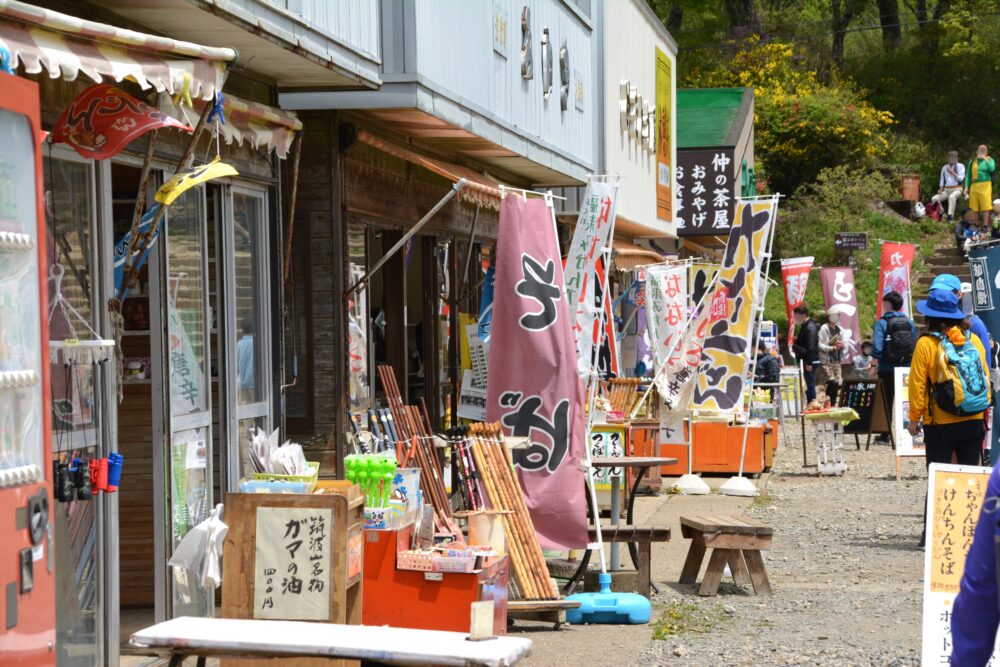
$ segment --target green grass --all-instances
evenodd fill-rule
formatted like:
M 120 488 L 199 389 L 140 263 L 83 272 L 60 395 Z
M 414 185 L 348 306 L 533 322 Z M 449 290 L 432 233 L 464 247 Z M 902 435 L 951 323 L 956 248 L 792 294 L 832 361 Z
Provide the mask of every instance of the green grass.
M 916 222 L 908 222 L 870 210 L 857 219 L 845 220 L 838 225 L 812 225 L 807 234 L 797 230 L 791 234 L 798 240 L 793 254 L 789 247 L 783 250 L 785 256 L 815 256 L 814 266 L 825 267 L 843 265 L 836 261 L 833 243 L 834 233 L 838 231 L 866 231 L 869 235 L 869 250 L 854 253 L 855 264 L 855 281 L 862 339 L 870 339 L 874 324 L 882 240 L 910 243 L 918 246 L 911 279 L 915 289 L 913 299 L 922 298 L 917 285 L 918 276 L 928 271 L 926 261 L 936 249 L 951 243 L 952 227 L 943 223 L 935 223 L 928 219 Z M 775 282 L 768 291 L 765 306 L 765 319 L 776 322 L 783 336 L 788 329 L 780 267 L 780 257 L 771 262 L 771 277 Z M 806 304 L 814 314 L 824 310 L 820 272 L 816 270 L 810 274 L 806 295 Z M 796 225 L 793 215 L 779 222 L 777 233 L 782 235 L 783 225 Z
M 680 600 L 675 600 L 666 605 L 659 617 L 653 623 L 653 640 L 666 640 L 676 636 L 693 633 L 698 634 L 704 634 L 710 632 L 722 623 L 728 621 L 730 617 L 724 610 L 722 604 L 717 604 L 703 608 L 696 604 Z
M 776 499 L 771 493 L 765 490 L 761 490 L 754 498 L 749 507 L 756 510 L 763 509 L 772 505 L 775 503 Z

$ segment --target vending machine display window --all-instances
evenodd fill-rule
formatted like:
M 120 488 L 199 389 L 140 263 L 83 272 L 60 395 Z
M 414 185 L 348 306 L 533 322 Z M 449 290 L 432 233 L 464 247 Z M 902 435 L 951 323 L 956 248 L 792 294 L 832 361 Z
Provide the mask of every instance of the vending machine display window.
M 41 367 L 40 335 L 39 270 L 35 170 L 25 167 L 35 163 L 34 136 L 26 116 L 0 109 L 0 145 L 5 149 L 0 155 L 0 403 L 5 407 L 0 413 L 0 485 L 6 486 L 38 481 L 42 475 L 44 434 L 42 430 L 43 390 Z

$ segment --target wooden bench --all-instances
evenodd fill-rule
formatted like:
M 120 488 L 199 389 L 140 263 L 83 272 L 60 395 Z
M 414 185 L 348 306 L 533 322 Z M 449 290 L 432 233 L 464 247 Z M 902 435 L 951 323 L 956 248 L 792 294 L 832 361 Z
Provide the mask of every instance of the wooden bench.
M 565 621 L 565 612 L 570 609 L 580 608 L 581 604 L 578 600 L 557 599 L 559 600 L 508 600 L 508 626 L 511 626 L 516 619 L 533 620 L 552 623 L 557 631 Z
M 667 527 L 620 525 L 602 525 L 602 537 L 604 542 L 610 544 L 628 543 L 630 552 L 637 574 L 637 592 L 648 598 L 652 588 L 656 588 L 650 578 L 651 560 L 651 544 L 655 542 L 668 542 L 671 537 L 671 529 Z M 580 566 L 564 588 L 564 594 L 571 594 L 585 574 L 591 558 L 592 551 L 587 549 Z M 596 526 L 589 526 L 589 540 L 592 545 L 597 539 Z
M 756 595 L 771 595 L 772 591 L 760 550 L 770 548 L 773 534 L 772 528 L 754 519 L 744 516 L 725 516 L 700 515 L 680 517 L 682 536 L 692 540 L 681 574 L 680 584 L 695 584 L 707 549 L 713 549 L 698 594 L 702 596 L 716 595 L 727 564 L 737 585 L 752 585 Z

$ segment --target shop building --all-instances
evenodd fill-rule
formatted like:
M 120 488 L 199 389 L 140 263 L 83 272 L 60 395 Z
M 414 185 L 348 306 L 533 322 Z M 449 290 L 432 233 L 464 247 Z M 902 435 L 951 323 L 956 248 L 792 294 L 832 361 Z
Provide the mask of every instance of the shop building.
M 738 197 L 751 197 L 757 194 L 754 154 L 754 98 L 752 88 L 718 88 L 714 89 L 684 89 L 677 91 L 677 133 L 678 142 L 676 176 L 677 204 L 677 233 L 693 248 L 718 249 L 726 244 Z
M 242 452 L 249 425 L 270 429 L 281 425 L 284 386 L 289 375 L 283 364 L 285 295 L 282 252 L 289 185 L 283 170 L 297 149 L 302 121 L 275 106 L 283 86 L 378 87 L 378 18 L 367 2 L 335 3 L 339 11 L 354 11 L 351 34 L 338 34 L 338 16 L 307 17 L 273 3 L 250 1 L 215 5 L 180 2 L 136 3 L 112 0 L 93 3 L 42 2 L 35 6 L 11 1 L 0 7 L 0 43 L 11 52 L 15 75 L 36 80 L 41 88 L 43 128 L 51 133 L 64 110 L 95 82 L 108 83 L 193 127 L 217 92 L 225 92 L 225 120 L 218 143 L 204 131 L 193 151 L 196 165 L 218 156 L 239 174 L 192 187 L 168 208 L 146 262 L 122 306 L 123 379 L 119 398 L 115 357 L 95 363 L 52 361 L 54 465 L 121 454 L 124 460 L 122 481 L 116 493 L 95 493 L 93 499 L 56 502 L 54 510 L 58 665 L 118 665 L 121 648 L 132 630 L 178 615 L 213 615 L 217 602 L 166 564 L 176 544 L 247 471 Z M 43 143 L 49 265 L 63 270 L 59 291 L 83 321 L 54 315 L 50 333 L 53 340 L 96 337 L 115 340 L 115 324 L 107 303 L 118 296 L 115 271 L 129 251 L 114 252 L 131 228 L 140 191 L 150 207 L 155 189 L 174 173 L 192 135 L 163 127 L 146 158 L 151 134 L 145 134 L 104 160 L 83 157 L 64 143 Z M 189 95 L 194 108 L 179 108 L 171 97 Z
M 436 427 L 446 426 L 458 411 L 458 392 L 465 325 L 475 321 L 497 232 L 500 186 L 536 190 L 582 184 L 596 166 L 597 83 L 593 45 L 594 20 L 591 0 L 562 0 L 449 3 L 417 0 L 381 3 L 382 85 L 378 90 L 282 92 L 281 108 L 295 110 L 312 140 L 305 143 L 298 218 L 293 251 L 297 291 L 294 309 L 300 318 L 299 381 L 310 390 L 288 396 L 289 431 L 344 440 L 349 414 L 363 418 L 382 386 L 375 380 L 377 364 L 391 364 L 405 402 L 426 404 L 429 421 Z M 470 184 L 440 209 L 394 255 L 388 252 L 463 178 Z M 326 457 L 323 471 L 333 473 L 337 462 Z M 303 417 L 293 426 L 292 414 Z

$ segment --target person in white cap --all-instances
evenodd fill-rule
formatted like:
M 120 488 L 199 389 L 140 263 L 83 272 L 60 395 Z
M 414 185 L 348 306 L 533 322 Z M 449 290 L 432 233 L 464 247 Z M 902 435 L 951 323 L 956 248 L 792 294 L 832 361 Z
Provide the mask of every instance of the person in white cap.
M 957 202 L 963 193 L 963 184 L 965 177 L 965 165 L 958 162 L 958 152 L 953 150 L 947 153 L 948 162 L 942 167 L 939 182 L 939 192 L 933 196 L 931 201 L 942 205 L 947 200 L 947 221 L 953 221 Z

